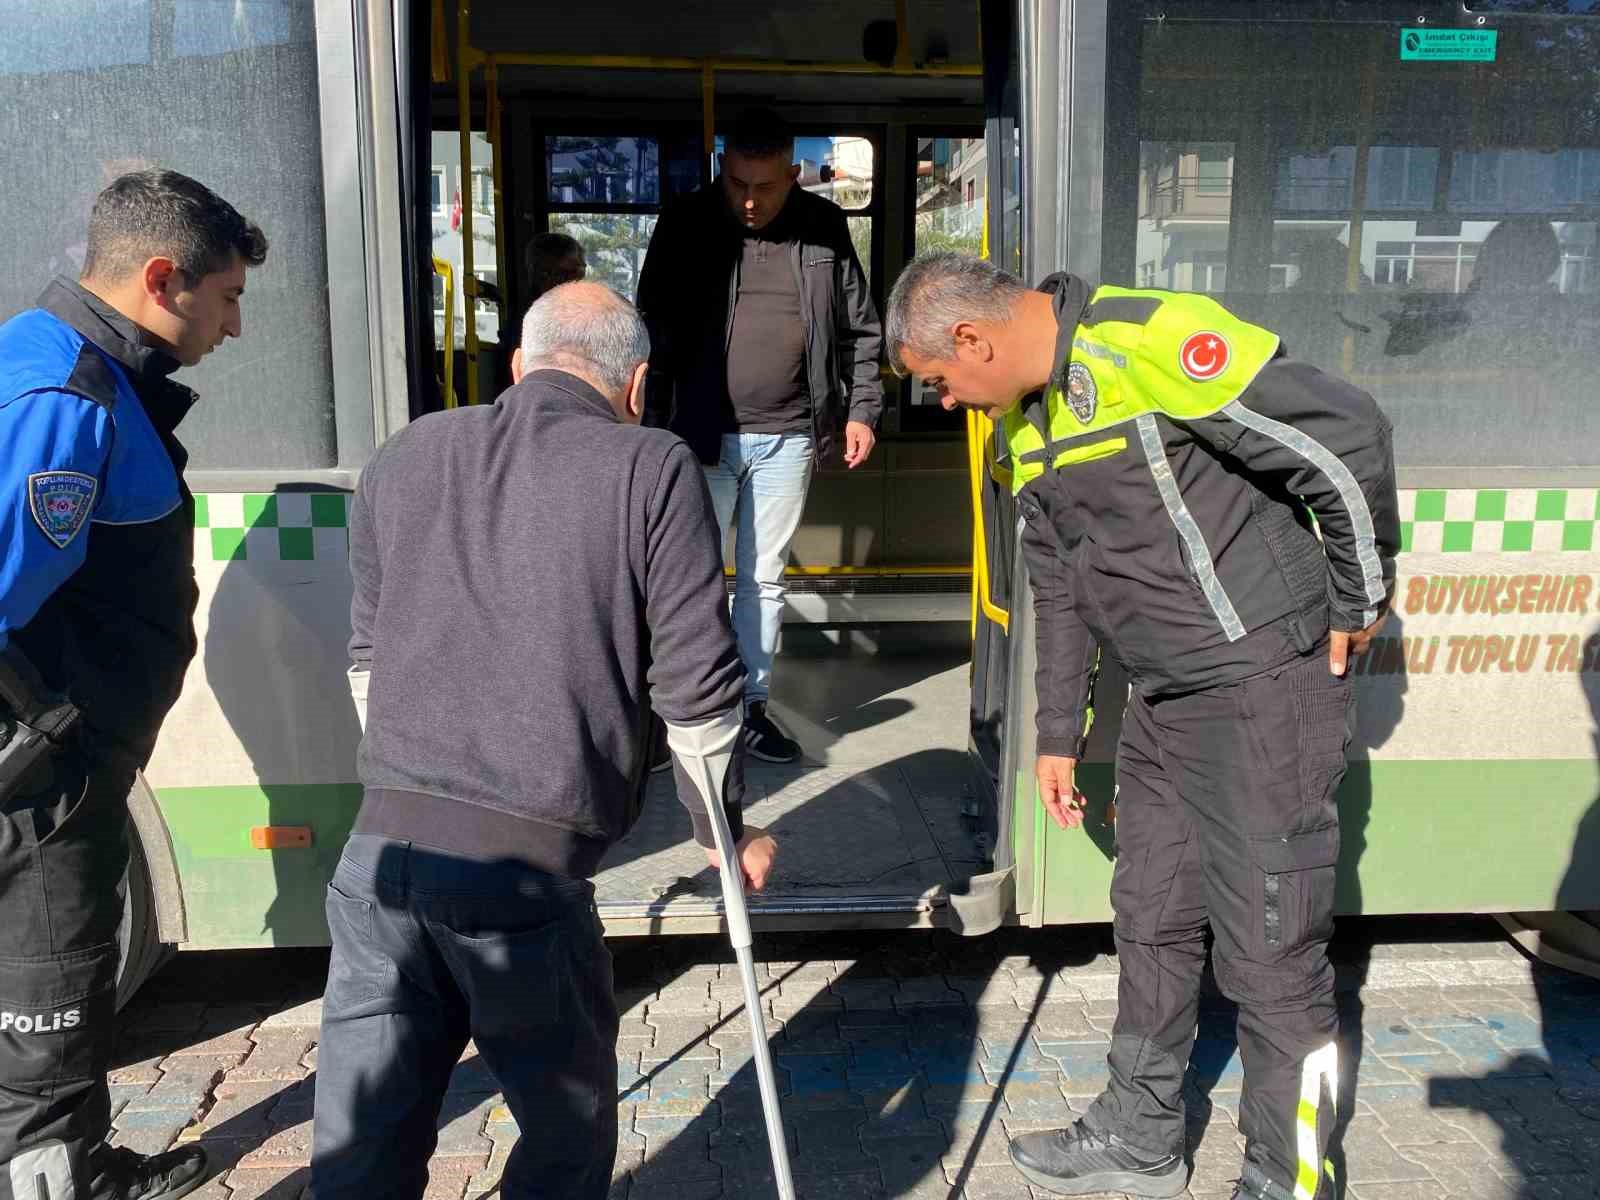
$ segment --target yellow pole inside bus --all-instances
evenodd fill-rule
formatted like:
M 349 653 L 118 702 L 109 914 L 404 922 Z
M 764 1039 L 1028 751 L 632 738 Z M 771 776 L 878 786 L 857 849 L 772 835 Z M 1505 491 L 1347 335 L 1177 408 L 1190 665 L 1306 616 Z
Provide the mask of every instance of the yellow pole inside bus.
M 478 403 L 478 346 L 475 305 L 477 290 L 473 259 L 473 232 L 471 190 L 471 96 L 470 92 L 471 52 L 469 42 L 470 0 L 457 0 L 457 78 L 459 117 L 459 149 L 458 192 L 460 196 L 461 216 L 462 269 L 460 287 L 464 305 L 464 355 L 466 362 L 466 397 L 468 405 Z

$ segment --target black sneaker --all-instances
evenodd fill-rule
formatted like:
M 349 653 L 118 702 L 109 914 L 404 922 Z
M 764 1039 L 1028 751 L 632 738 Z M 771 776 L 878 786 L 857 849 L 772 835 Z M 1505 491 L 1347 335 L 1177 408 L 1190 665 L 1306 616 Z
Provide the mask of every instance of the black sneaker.
M 748 703 L 744 724 L 744 736 L 747 749 L 751 755 L 766 762 L 783 764 L 795 762 L 801 756 L 801 748 L 797 742 L 785 735 L 767 714 L 767 704 L 763 700 Z
M 1010 1159 L 1028 1181 L 1054 1194 L 1069 1196 L 1115 1193 L 1162 1199 L 1180 1196 L 1187 1188 L 1187 1169 L 1181 1153 L 1152 1157 L 1112 1134 L 1093 1131 L 1081 1119 L 1068 1128 L 1020 1135 L 1010 1141 Z
M 91 1179 L 89 1200 L 176 1200 L 196 1190 L 207 1178 L 207 1156 L 200 1146 L 192 1145 L 146 1157 L 126 1148 L 99 1147 L 91 1153 L 89 1164 Z

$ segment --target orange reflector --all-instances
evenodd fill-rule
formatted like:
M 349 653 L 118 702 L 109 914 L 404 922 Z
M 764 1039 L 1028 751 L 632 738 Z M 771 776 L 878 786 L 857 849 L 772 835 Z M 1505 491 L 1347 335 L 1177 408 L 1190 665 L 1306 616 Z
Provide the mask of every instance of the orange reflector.
M 257 826 L 250 829 L 250 840 L 253 848 L 264 850 L 299 848 L 306 848 L 312 846 L 312 830 L 310 826 Z

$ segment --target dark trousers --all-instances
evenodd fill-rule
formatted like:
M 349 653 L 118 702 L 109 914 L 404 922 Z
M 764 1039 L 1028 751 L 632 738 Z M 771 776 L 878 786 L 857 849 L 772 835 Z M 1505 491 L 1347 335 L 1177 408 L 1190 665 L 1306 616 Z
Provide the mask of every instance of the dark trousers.
M 103 1141 L 111 1125 L 106 1073 L 115 1041 L 115 990 L 123 879 L 129 857 L 127 802 L 133 769 L 91 766 L 76 752 L 63 752 L 41 766 L 9 796 L 0 796 L 0 1200 L 61 1200 L 73 1186 L 81 1197 L 88 1191 L 87 1155 Z
M 500 1190 L 506 1200 L 602 1200 L 608 1193 L 617 1144 L 615 1048 L 618 1026 L 611 965 L 589 882 L 552 876 L 519 863 L 475 861 L 407 842 L 360 834 L 350 839 L 327 893 L 327 912 L 333 947 L 318 1055 L 311 1187 L 318 1200 L 422 1197 L 450 1075 L 471 1038 L 502 1090 L 522 1135 L 509 1156 Z
M 1111 889 L 1121 976 L 1110 1060 L 1111 1085 L 1091 1110 L 1091 1123 L 1158 1154 L 1183 1150 L 1185 1127 L 1182 1085 L 1196 1031 L 1208 923 L 1214 935 L 1214 970 L 1222 991 L 1239 1005 L 1239 1045 L 1245 1076 L 1238 1123 L 1247 1140 L 1245 1163 L 1290 1193 L 1316 1194 L 1338 1091 L 1334 974 L 1329 959 L 1339 832 L 1335 792 L 1342 778 L 1355 712 L 1352 684 L 1330 675 L 1324 652 L 1263 676 L 1187 696 L 1128 704 L 1117 761 L 1116 865 Z

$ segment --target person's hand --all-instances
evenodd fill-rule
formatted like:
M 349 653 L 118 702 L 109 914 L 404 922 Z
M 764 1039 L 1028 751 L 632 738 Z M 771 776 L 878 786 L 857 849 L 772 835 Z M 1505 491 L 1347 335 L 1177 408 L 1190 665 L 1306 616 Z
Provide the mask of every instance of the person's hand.
M 1329 631 L 1329 662 L 1330 672 L 1337 677 L 1345 675 L 1351 659 L 1364 653 L 1369 647 L 1374 636 L 1385 621 L 1388 615 L 1386 610 L 1370 625 L 1357 632 Z
M 876 439 L 871 426 L 863 422 L 848 421 L 845 428 L 845 438 L 846 444 L 844 460 L 848 468 L 853 469 L 866 461 L 874 448 Z
M 747 824 L 736 848 L 746 891 L 761 891 L 765 887 L 777 855 L 777 842 L 764 829 Z M 720 858 L 715 848 L 705 848 L 706 857 L 712 868 L 721 869 Z
M 1064 830 L 1080 826 L 1084 818 L 1082 797 L 1075 791 L 1074 782 L 1076 759 L 1057 755 L 1039 755 L 1036 764 L 1036 774 L 1040 799 L 1047 812 L 1059 827 Z

